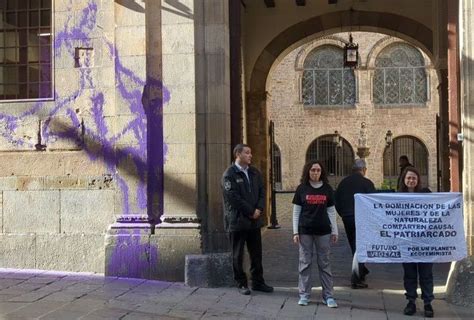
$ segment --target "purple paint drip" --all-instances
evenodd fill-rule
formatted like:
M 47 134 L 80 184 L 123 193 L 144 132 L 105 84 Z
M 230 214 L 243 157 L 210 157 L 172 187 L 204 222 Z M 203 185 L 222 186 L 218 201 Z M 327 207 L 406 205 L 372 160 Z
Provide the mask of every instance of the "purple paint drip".
M 116 235 L 115 246 L 111 255 L 110 256 L 108 265 L 106 267 L 106 274 L 142 278 L 149 278 L 151 271 L 157 267 L 153 263 L 158 260 L 158 250 L 156 246 L 151 244 L 147 239 L 143 242 L 144 238 L 148 238 L 148 236 L 143 237 L 140 233 L 140 230 L 133 230 L 131 233 L 127 230 L 118 230 L 118 234 Z

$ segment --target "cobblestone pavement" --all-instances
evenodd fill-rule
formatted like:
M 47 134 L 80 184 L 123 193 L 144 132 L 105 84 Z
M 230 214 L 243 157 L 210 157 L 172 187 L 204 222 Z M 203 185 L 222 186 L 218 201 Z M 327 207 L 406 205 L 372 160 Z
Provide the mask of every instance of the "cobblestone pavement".
M 0 269 L 0 319 L 203 319 L 417 319 L 421 319 L 423 313 L 419 311 L 414 317 L 402 316 L 402 310 L 405 304 L 402 287 L 401 267 L 397 265 L 370 265 L 371 272 L 368 278 L 369 289 L 353 290 L 348 287 L 350 268 L 350 252 L 341 227 L 340 231 L 341 237 L 340 242 L 332 249 L 332 264 L 335 277 L 335 297 L 340 307 L 336 309 L 327 308 L 319 301 L 320 291 L 319 284 L 315 278 L 312 301 L 308 307 L 298 307 L 296 286 L 297 274 L 297 251 L 291 240 L 291 194 L 281 194 L 278 198 L 278 217 L 284 228 L 264 231 L 264 261 L 265 275 L 268 283 L 277 287 L 273 294 L 254 292 L 249 296 L 240 295 L 235 288 L 192 288 L 180 283 L 109 277 L 94 274 L 28 270 Z M 446 265 L 436 267 L 436 283 L 434 307 L 436 319 L 472 319 L 472 310 L 451 305 L 444 300 L 444 284 L 447 272 Z M 418 301 L 418 309 L 422 310 L 422 305 Z

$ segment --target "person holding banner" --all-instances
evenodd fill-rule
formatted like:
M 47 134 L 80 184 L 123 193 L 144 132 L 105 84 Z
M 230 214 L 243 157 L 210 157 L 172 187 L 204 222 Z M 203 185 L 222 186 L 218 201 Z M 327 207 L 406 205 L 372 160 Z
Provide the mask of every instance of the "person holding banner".
M 339 184 L 335 193 L 336 209 L 338 213 L 342 218 L 348 241 L 354 258 L 356 250 L 356 230 L 355 219 L 354 196 L 357 193 L 367 194 L 376 192 L 373 182 L 366 177 L 367 167 L 365 160 L 361 159 L 356 159 L 353 165 L 352 174 L 344 178 Z M 369 272 L 364 263 L 358 263 L 355 259 L 351 277 L 351 288 L 356 289 L 367 288 L 368 286 L 365 282 L 365 277 Z
M 424 316 L 430 318 L 434 316 L 434 312 L 431 303 L 434 298 L 433 291 L 433 263 L 419 263 L 403 263 L 404 277 L 404 287 L 406 292 L 405 295 L 408 301 L 408 303 L 403 312 L 406 315 L 412 315 L 416 313 L 416 304 L 418 280 L 420 285 L 422 294 L 421 296 L 424 302 Z M 406 167 L 400 177 L 399 192 L 432 192 L 427 188 L 421 188 L 421 181 L 419 171 L 413 167 Z
M 333 190 L 328 183 L 327 174 L 323 165 L 320 161 L 310 161 L 304 166 L 301 178 L 301 182 L 296 191 L 293 200 L 293 242 L 299 245 L 299 279 L 298 286 L 300 298 L 298 304 L 302 306 L 308 305 L 311 293 L 312 283 L 311 268 L 314 249 L 316 249 L 317 261 L 319 272 L 319 276 L 322 287 L 322 295 L 323 303 L 332 309 L 338 306 L 333 296 L 333 282 L 329 259 L 330 243 L 337 243 L 338 233 L 336 219 L 336 212 L 334 204 Z

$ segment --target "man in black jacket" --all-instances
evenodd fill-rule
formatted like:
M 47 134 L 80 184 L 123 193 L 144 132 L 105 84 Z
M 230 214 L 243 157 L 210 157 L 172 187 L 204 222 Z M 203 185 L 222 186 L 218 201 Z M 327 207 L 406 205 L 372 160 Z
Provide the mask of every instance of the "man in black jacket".
M 258 170 L 250 166 L 252 157 L 250 146 L 243 144 L 238 144 L 233 151 L 235 161 L 224 173 L 222 179 L 222 184 L 224 207 L 224 218 L 225 228 L 229 235 L 232 252 L 234 281 L 235 280 L 240 293 L 246 295 L 250 294 L 247 281 L 247 276 L 243 269 L 243 256 L 246 243 L 251 265 L 250 270 L 252 282 L 252 290 L 267 292 L 272 292 L 274 288 L 265 284 L 263 277 L 262 254 L 261 229 L 264 225 L 264 217 L 263 212 L 265 204 L 265 191 L 262 176 Z
M 357 193 L 372 193 L 376 192 L 373 182 L 365 177 L 367 170 L 366 162 L 362 159 L 357 159 L 353 166 L 353 173 L 349 176 L 343 179 L 338 186 L 335 195 L 336 209 L 338 213 L 342 218 L 347 236 L 353 256 L 354 256 L 356 249 L 356 234 L 355 219 L 354 196 Z M 363 263 L 358 263 L 358 270 L 352 270 L 351 287 L 354 289 L 363 288 L 367 288 L 367 284 L 365 282 L 365 276 L 370 272 Z

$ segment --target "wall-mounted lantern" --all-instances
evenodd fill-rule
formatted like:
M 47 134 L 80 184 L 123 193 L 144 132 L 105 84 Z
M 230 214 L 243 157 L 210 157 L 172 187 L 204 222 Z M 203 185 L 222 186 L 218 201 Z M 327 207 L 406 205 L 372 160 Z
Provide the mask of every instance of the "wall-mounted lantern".
M 358 59 L 358 44 L 354 43 L 353 40 L 351 32 L 349 35 L 349 42 L 345 44 L 344 51 L 344 66 L 347 67 L 353 68 L 357 67 Z

